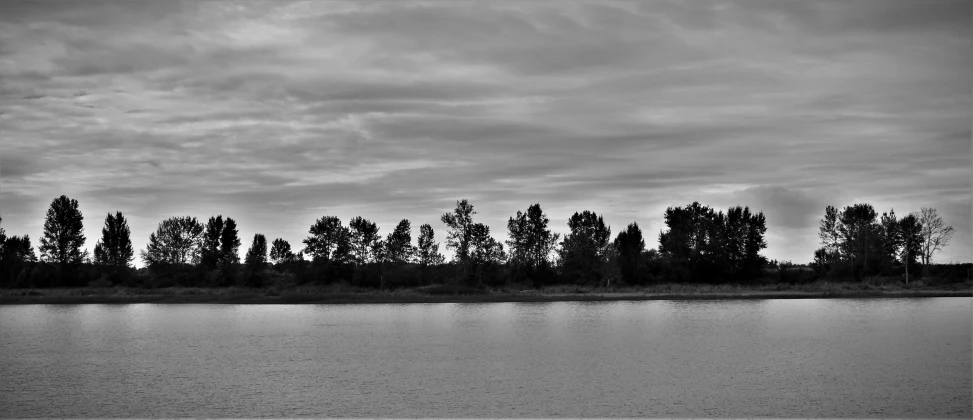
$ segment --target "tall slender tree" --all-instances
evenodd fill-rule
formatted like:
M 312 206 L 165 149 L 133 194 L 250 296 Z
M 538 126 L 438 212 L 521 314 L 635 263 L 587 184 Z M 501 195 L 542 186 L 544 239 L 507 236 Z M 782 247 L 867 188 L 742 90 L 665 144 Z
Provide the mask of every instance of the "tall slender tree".
M 841 224 L 838 215 L 838 210 L 833 206 L 828 205 L 825 210 L 825 216 L 819 223 L 819 237 L 828 257 L 828 261 L 832 264 L 837 262 L 840 258 L 841 244 L 842 238 L 841 233 Z
M 218 266 L 222 256 L 220 244 L 225 224 L 222 215 L 218 215 L 210 217 L 206 225 L 199 253 L 199 263 L 209 270 L 215 270 Z
M 97 264 L 118 268 L 127 268 L 134 257 L 134 249 L 132 245 L 130 234 L 130 229 L 126 219 L 119 210 L 115 215 L 107 214 L 102 232 L 102 237 L 96 245 L 94 251 L 94 259 Z
M 379 229 L 375 223 L 359 216 L 352 219 L 349 223 L 351 238 L 351 243 L 356 264 L 360 266 L 374 260 L 372 254 L 375 244 L 380 238 L 378 234 Z
M 264 268 L 267 263 L 267 242 L 265 236 L 262 234 L 257 233 L 254 236 L 251 246 L 246 255 L 245 263 L 249 271 L 258 271 Z
M 645 244 L 641 231 L 635 221 L 627 226 L 626 230 L 621 231 L 616 238 L 614 242 L 622 278 L 626 283 L 634 284 L 639 282 L 639 272 L 642 259 L 641 257 L 645 248 Z
M 435 243 L 435 238 L 434 231 L 431 225 L 427 224 L 420 225 L 420 233 L 417 242 L 417 246 L 415 256 L 416 262 L 423 267 L 427 267 L 431 265 L 438 265 L 443 263 L 444 258 L 439 252 L 439 243 Z
M 906 269 L 906 281 L 908 284 L 910 272 L 914 273 L 916 271 L 909 269 L 914 266 L 917 259 L 921 257 L 923 241 L 923 233 L 924 227 L 916 215 L 911 214 L 898 221 L 898 226 L 899 238 L 901 242 L 900 258 Z
M 874 239 L 877 234 L 876 218 L 877 214 L 872 206 L 866 203 L 860 203 L 844 208 L 839 217 L 840 221 L 840 231 L 845 248 L 845 253 L 851 257 L 853 270 L 858 272 L 859 279 L 867 273 L 869 256 L 875 256 L 870 251 L 874 244 Z M 860 264 L 861 268 L 857 269 Z
M 768 247 L 765 237 L 767 229 L 766 222 L 766 218 L 762 212 L 758 212 L 749 217 L 747 221 L 747 233 L 745 247 L 745 260 L 743 269 L 746 277 L 750 278 L 755 277 L 761 272 L 766 260 L 759 252 Z
M 389 234 L 384 242 L 385 258 L 388 262 L 397 263 L 403 263 L 408 262 L 411 258 L 413 251 L 411 243 L 411 225 L 408 219 L 403 219 L 397 225 L 393 232 Z
M 82 250 L 85 240 L 83 225 L 83 217 L 78 207 L 78 201 L 63 195 L 53 200 L 47 213 L 44 225 L 43 235 L 40 242 L 41 259 L 45 261 L 54 262 L 62 264 L 80 264 L 86 256 L 87 252 Z
M 446 213 L 441 216 L 441 221 L 448 226 L 446 248 L 454 251 L 454 260 L 458 262 L 463 268 L 463 278 L 469 277 L 470 267 L 470 245 L 472 238 L 472 228 L 474 224 L 472 217 L 476 213 L 473 206 L 465 199 L 456 202 L 456 207 L 452 213 Z
M 220 245 L 221 257 L 225 264 L 235 264 L 240 262 L 239 249 L 241 244 L 236 223 L 232 218 L 226 217 L 220 239 Z
M 494 266 L 502 264 L 506 257 L 502 245 L 491 236 L 489 227 L 481 223 L 474 223 L 470 229 L 470 258 L 471 264 L 475 271 L 478 283 L 482 284 L 484 272 Z
M 4 255 L 3 254 L 3 251 L 6 240 L 6 235 L 4 230 L 2 226 L 0 226 L 0 256 Z M 0 223 L 2 223 L 2 217 L 0 217 Z
M 890 270 L 899 255 L 899 251 L 902 245 L 902 237 L 898 220 L 893 209 L 887 213 L 883 213 L 880 218 L 878 233 L 879 246 L 879 250 L 881 254 L 881 263 L 885 271 Z

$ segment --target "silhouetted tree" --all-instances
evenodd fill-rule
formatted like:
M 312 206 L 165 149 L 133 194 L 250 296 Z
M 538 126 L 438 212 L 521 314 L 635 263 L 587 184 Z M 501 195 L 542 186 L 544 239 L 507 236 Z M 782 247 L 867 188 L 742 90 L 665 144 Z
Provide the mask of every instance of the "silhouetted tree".
M 131 240 L 129 227 L 126 220 L 121 212 L 116 212 L 116 215 L 107 214 L 104 227 L 102 229 L 102 237 L 95 246 L 94 253 L 94 259 L 96 264 L 112 267 L 116 269 L 121 269 L 128 268 L 130 263 L 134 257 L 134 251 Z
M 224 221 L 222 215 L 211 216 L 207 222 L 199 253 L 199 263 L 208 270 L 216 270 L 222 257 L 221 244 L 222 233 L 224 229 Z
M 5 232 L 2 226 L 0 226 L 0 256 L 2 256 L 4 247 L 5 246 L 6 236 Z M 0 217 L 0 223 L 2 223 L 2 217 Z
M 855 277 L 860 278 L 867 274 L 870 251 L 874 244 L 874 238 L 877 234 L 876 218 L 877 214 L 871 205 L 863 203 L 844 208 L 839 217 L 841 223 L 839 229 L 844 247 L 844 253 L 850 257 L 852 264 L 852 269 L 858 273 Z M 870 253 L 873 258 L 876 253 Z M 861 268 L 857 269 L 860 264 Z
M 924 227 L 921 223 L 919 218 L 915 214 L 911 214 L 898 221 L 898 229 L 901 246 L 899 253 L 900 261 L 905 265 L 907 278 L 908 283 L 909 273 L 918 274 L 914 268 L 916 260 L 922 256 L 923 236 Z
M 334 216 L 326 216 L 319 219 L 311 227 L 309 231 L 310 235 L 303 242 L 306 246 L 304 252 L 309 254 L 312 258 L 339 264 L 351 262 L 353 260 L 350 230 L 343 226 L 338 218 Z
M 841 255 L 841 245 L 842 241 L 840 221 L 838 217 L 838 210 L 834 207 L 830 205 L 826 207 L 825 216 L 819 223 L 819 237 L 826 252 L 823 256 L 831 258 L 828 262 L 832 264 L 838 261 Z
M 813 260 L 810 265 L 818 275 L 824 275 L 830 271 L 832 262 L 834 259 L 830 254 L 827 248 L 823 247 L 815 250 Z
M 468 279 L 470 267 L 470 243 L 472 239 L 472 228 L 473 224 L 472 216 L 475 212 L 472 204 L 464 199 L 457 202 L 453 213 L 446 213 L 441 216 L 441 221 L 448 226 L 446 248 L 454 251 L 454 260 L 458 262 L 463 268 L 463 277 Z
M 678 282 L 689 279 L 700 280 L 697 275 L 699 266 L 702 261 L 701 257 L 706 247 L 706 236 L 708 220 L 712 217 L 713 209 L 695 202 L 685 208 L 679 207 L 671 207 L 666 210 L 664 218 L 669 230 L 660 233 L 659 240 L 659 251 L 671 262 L 675 269 L 670 273 Z
M 25 235 L 21 237 L 15 235 L 8 237 L 3 237 L 4 243 L 0 250 L 0 286 L 7 287 L 29 287 L 28 278 L 34 265 L 38 260 L 31 245 L 29 236 Z
M 765 259 L 758 253 L 767 246 L 765 239 L 766 221 L 761 211 L 753 215 L 747 207 L 731 207 L 726 214 L 695 202 L 685 207 L 667 208 L 665 215 L 665 221 L 670 230 L 659 233 L 660 251 L 670 263 L 670 274 L 677 282 L 688 278 L 694 281 L 716 281 L 728 279 L 739 280 L 750 279 L 760 275 Z
M 485 271 L 504 263 L 506 256 L 500 243 L 490 236 L 490 231 L 488 226 L 480 223 L 475 223 L 470 228 L 470 261 L 475 270 L 478 284 L 482 284 Z
M 259 233 L 254 235 L 251 247 L 249 249 L 246 255 L 245 263 L 249 270 L 255 271 L 263 269 L 267 262 L 267 244 L 265 236 Z
M 141 257 L 145 264 L 149 266 L 160 264 L 189 264 L 197 258 L 202 243 L 203 227 L 195 217 L 184 216 L 186 217 L 172 217 L 160 222 L 156 232 L 151 234 L 146 249 L 141 252 Z
M 928 275 L 928 267 L 931 263 L 934 254 L 947 246 L 955 230 L 952 226 L 946 225 L 936 209 L 923 207 L 916 216 L 920 225 L 922 226 L 921 235 L 921 252 L 920 256 L 923 266 L 924 275 Z
M 290 243 L 281 238 L 278 238 L 273 241 L 270 251 L 270 259 L 275 264 L 291 261 L 296 259 L 296 255 L 292 253 Z
M 535 268 L 547 263 L 550 255 L 560 238 L 559 234 L 552 233 L 548 227 L 549 220 L 541 209 L 539 204 L 532 204 L 525 213 L 517 212 L 516 216 L 509 219 L 508 224 L 508 233 L 509 239 L 507 243 L 510 253 L 511 263 L 529 268 Z
M 417 263 L 423 266 L 436 265 L 444 263 L 444 257 L 438 252 L 439 244 L 435 242 L 434 229 L 428 224 L 424 224 L 420 226 L 420 234 L 417 240 L 417 246 L 415 255 Z
M 765 239 L 766 229 L 766 219 L 763 213 L 749 214 L 749 208 L 744 208 L 743 212 L 744 222 L 746 226 L 746 236 L 744 261 L 742 269 L 744 278 L 752 278 L 756 277 L 761 273 L 766 260 L 760 253 L 768 245 Z
M 251 246 L 247 252 L 245 257 L 246 273 L 246 282 L 248 286 L 255 287 L 261 287 L 263 284 L 263 271 L 267 264 L 267 242 L 264 235 L 257 233 L 254 236 Z
M 394 263 L 404 263 L 409 261 L 413 252 L 411 244 L 411 223 L 407 220 L 403 218 L 398 224 L 392 233 L 389 234 L 384 242 L 385 256 L 386 261 Z
M 640 229 L 634 221 L 623 231 L 619 233 L 614 242 L 622 279 L 628 283 L 633 284 L 640 283 L 639 272 L 642 260 L 641 255 L 645 247 L 645 243 Z
M 580 213 L 575 213 L 568 219 L 568 225 L 571 233 L 565 235 L 560 252 L 560 259 L 565 276 L 575 282 L 601 281 L 601 274 L 602 265 L 608 262 L 608 248 L 610 244 L 610 227 L 605 225 L 602 217 L 593 212 L 586 210 Z
M 239 263 L 239 248 L 241 244 L 236 223 L 232 218 L 228 217 L 224 219 L 222 215 L 212 217 L 208 220 L 198 256 L 198 262 L 209 271 L 216 270 L 215 285 L 224 286 L 232 282 L 232 277 L 235 270 L 234 266 Z
M 902 237 L 898 220 L 893 209 L 888 213 L 882 214 L 878 228 L 879 251 L 881 252 L 881 262 L 885 272 L 890 271 L 899 254 L 902 243 Z
M 77 200 L 71 199 L 63 195 L 53 200 L 47 213 L 40 248 L 42 260 L 62 264 L 80 264 L 87 253 L 81 250 L 86 239 L 83 230 L 83 217 L 79 209 Z
M 351 244 L 355 258 L 355 263 L 360 266 L 364 265 L 370 261 L 374 261 L 372 250 L 375 248 L 375 243 L 379 240 L 378 231 L 378 225 L 359 216 L 352 219 L 348 223 L 351 233 Z
M 235 264 L 239 262 L 239 249 L 241 244 L 236 223 L 232 218 L 226 217 L 224 225 L 221 234 L 220 243 L 221 257 L 225 264 Z
M 443 264 L 445 260 L 443 256 L 439 252 L 439 243 L 435 242 L 434 230 L 430 224 L 421 224 L 414 255 L 415 262 L 420 265 L 420 276 L 421 281 L 425 282 L 430 279 L 430 275 L 431 267 L 437 267 Z

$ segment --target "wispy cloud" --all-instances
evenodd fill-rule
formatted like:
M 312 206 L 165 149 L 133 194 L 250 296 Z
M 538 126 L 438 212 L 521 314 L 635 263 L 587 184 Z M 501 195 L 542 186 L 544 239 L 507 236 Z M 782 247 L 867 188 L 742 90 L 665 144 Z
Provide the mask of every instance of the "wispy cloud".
M 971 260 L 970 70 L 973 66 L 968 0 L 657 2 L 154 2 L 14 3 L 0 14 L 0 207 L 7 232 L 38 236 L 49 200 L 63 193 L 81 201 L 91 248 L 106 212 L 120 210 L 130 215 L 135 245 L 141 247 L 160 220 L 171 215 L 228 215 L 239 220 L 243 238 L 259 232 L 298 244 L 315 218 L 328 214 L 373 218 L 387 231 L 401 218 L 432 225 L 444 236 L 438 217 L 459 198 L 468 198 L 499 237 L 509 216 L 539 201 L 561 232 L 571 212 L 588 209 L 604 214 L 615 230 L 636 219 L 654 239 L 665 207 L 698 201 L 721 207 L 740 204 L 766 212 L 770 228 L 769 257 L 807 262 L 817 245 L 816 224 L 824 206 L 866 201 L 901 214 L 926 206 L 937 207 L 959 231 L 942 259 Z

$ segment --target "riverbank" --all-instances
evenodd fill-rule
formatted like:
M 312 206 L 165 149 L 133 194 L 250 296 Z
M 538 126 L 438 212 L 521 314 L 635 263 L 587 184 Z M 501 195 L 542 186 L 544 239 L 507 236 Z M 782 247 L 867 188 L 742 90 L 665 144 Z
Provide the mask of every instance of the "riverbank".
M 783 284 L 759 285 L 705 285 L 667 284 L 642 287 L 611 288 L 567 286 L 554 286 L 531 291 L 517 288 L 481 289 L 446 286 L 436 286 L 385 291 L 354 288 L 340 285 L 326 286 L 300 286 L 283 289 L 213 288 L 172 288 L 150 289 L 115 287 L 110 288 L 36 289 L 14 289 L 0 290 L 0 304 L 49 304 L 216 303 L 239 304 L 342 304 L 516 302 L 599 301 L 762 299 L 869 298 L 946 297 L 973 297 L 973 286 L 970 282 L 941 286 L 887 284 L 817 282 L 799 285 Z

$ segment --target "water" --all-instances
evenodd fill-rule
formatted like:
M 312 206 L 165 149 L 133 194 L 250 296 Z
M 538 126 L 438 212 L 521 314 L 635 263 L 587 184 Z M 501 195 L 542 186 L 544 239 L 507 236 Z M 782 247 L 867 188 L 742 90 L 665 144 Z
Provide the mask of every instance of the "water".
M 224 417 L 614 417 L 971 417 L 971 338 L 973 303 L 970 298 L 929 298 L 925 299 L 680 301 L 369 305 L 54 305 L 0 306 L 0 415 L 8 417 L 180 417 L 201 416 Z

